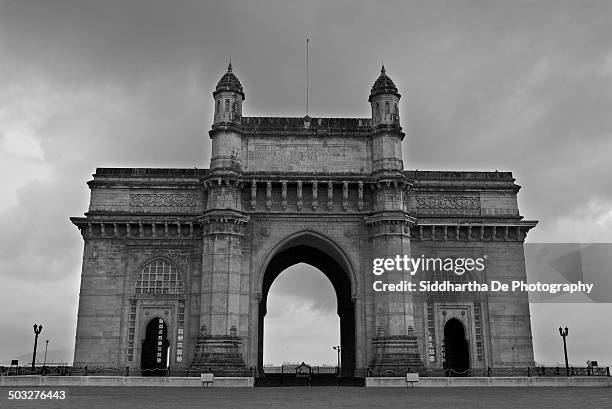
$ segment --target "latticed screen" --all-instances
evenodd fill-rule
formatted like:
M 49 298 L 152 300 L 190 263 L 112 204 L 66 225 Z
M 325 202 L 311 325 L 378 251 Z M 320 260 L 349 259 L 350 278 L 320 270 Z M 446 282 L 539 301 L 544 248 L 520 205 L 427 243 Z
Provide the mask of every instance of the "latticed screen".
M 151 262 L 144 267 L 137 278 L 135 290 L 136 294 L 183 294 L 183 285 L 181 277 L 176 268 L 169 262 L 163 259 L 158 259 Z

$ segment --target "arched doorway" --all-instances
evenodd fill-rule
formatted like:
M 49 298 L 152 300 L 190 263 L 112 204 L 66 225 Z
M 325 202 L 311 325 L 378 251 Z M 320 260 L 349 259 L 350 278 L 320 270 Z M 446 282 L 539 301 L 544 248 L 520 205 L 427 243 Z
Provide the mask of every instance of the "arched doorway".
M 340 322 L 337 312 L 337 297 L 329 279 L 319 269 L 301 262 L 286 269 L 274 280 L 267 298 L 267 312 L 264 322 L 264 365 L 279 366 L 283 364 L 298 364 L 302 362 L 316 366 L 338 366 L 338 353 L 332 347 L 340 345 Z
M 462 323 L 457 318 L 452 318 L 445 324 L 444 329 L 445 359 L 444 367 L 447 371 L 447 375 L 452 376 L 468 376 L 468 371 L 470 367 L 469 349 L 465 334 L 465 329 Z
M 262 280 L 262 296 L 259 307 L 258 328 L 258 367 L 263 368 L 264 320 L 267 310 L 267 297 L 272 284 L 279 274 L 289 267 L 299 263 L 305 263 L 318 269 L 329 279 L 335 291 L 337 302 L 337 312 L 340 319 L 341 374 L 344 377 L 354 377 L 356 362 L 355 325 L 355 307 L 352 298 L 352 289 L 350 272 L 342 254 L 331 242 L 315 234 L 305 233 L 288 240 L 277 250 L 268 262 Z
M 141 361 L 142 376 L 163 376 L 168 365 L 168 356 L 169 342 L 167 338 L 168 332 L 167 326 L 163 319 L 159 318 L 153 318 L 146 327 L 145 339 L 142 344 Z

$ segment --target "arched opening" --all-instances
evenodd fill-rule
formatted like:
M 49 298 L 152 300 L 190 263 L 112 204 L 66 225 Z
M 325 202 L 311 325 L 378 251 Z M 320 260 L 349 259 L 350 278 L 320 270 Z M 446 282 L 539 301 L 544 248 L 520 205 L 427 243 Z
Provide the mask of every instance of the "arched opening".
M 141 361 L 142 376 L 164 376 L 168 363 L 168 356 L 169 342 L 167 338 L 168 332 L 167 326 L 163 319 L 159 318 L 153 318 L 146 327 L 145 339 L 142 344 Z
M 300 263 L 286 269 L 276 278 L 271 286 L 267 300 L 267 312 L 264 322 L 264 344 L 263 359 L 264 365 L 279 366 L 285 363 L 298 364 L 302 362 L 318 366 L 337 366 L 337 353 L 332 347 L 340 345 L 340 321 L 337 315 L 337 304 L 335 291 L 327 277 L 319 270 L 307 264 Z
M 470 367 L 469 350 L 468 343 L 465 336 L 465 329 L 463 325 L 459 320 L 452 318 L 445 324 L 444 329 L 445 359 L 444 368 L 447 369 L 447 374 L 450 376 L 467 376 Z
M 333 287 L 337 302 L 337 312 L 340 322 L 341 372 L 342 377 L 354 377 L 356 355 L 355 340 L 355 309 L 352 297 L 352 289 L 349 268 L 342 254 L 331 242 L 312 234 L 304 234 L 290 240 L 280 247 L 269 261 L 264 272 L 262 282 L 262 296 L 259 307 L 258 332 L 258 366 L 263 369 L 264 321 L 267 311 L 267 298 L 273 282 L 287 268 L 300 263 L 304 263 L 316 268 L 325 275 Z

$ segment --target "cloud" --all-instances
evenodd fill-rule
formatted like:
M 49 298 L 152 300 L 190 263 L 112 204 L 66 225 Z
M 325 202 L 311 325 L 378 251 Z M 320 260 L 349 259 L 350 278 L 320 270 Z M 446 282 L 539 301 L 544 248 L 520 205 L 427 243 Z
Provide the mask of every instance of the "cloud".
M 609 347 L 609 340 L 612 335 L 612 327 L 600 324 L 600 316 L 609 316 L 612 312 L 612 304 L 554 304 L 540 303 L 531 305 L 532 323 L 531 322 L 536 362 L 547 365 L 564 365 L 564 360 L 562 340 L 558 331 L 559 327 L 569 327 L 569 335 L 567 339 L 568 349 L 568 358 L 571 364 L 577 366 L 586 366 L 586 360 L 597 360 L 600 366 L 608 366 L 612 359 L 612 353 Z
M 76 320 L 79 286 L 79 277 L 77 273 L 67 277 L 58 278 L 52 281 L 30 282 L 25 283 L 19 279 L 2 275 L 2 286 L 0 286 L 0 298 L 6 315 L 12 318 L 2 320 L 2 331 L 0 331 L 0 366 L 26 353 L 32 353 L 34 335 L 32 326 L 36 323 L 44 326 L 39 338 L 37 360 L 42 360 L 41 351 L 44 351 L 44 341 L 49 339 L 49 350 L 74 349 L 74 344 L 76 329 Z M 48 358 L 55 359 L 53 354 Z M 28 365 L 27 361 L 21 365 Z
M 264 322 L 264 362 L 277 365 L 287 362 L 299 363 L 304 361 L 310 364 L 335 364 L 337 358 L 332 346 L 339 345 L 340 320 L 336 313 L 336 295 L 329 280 L 316 268 L 303 264 L 298 264 L 287 269 L 279 275 L 272 285 L 268 296 L 266 316 Z
M 267 317 L 275 316 L 273 314 L 280 314 L 287 315 L 281 305 L 290 304 L 293 310 L 300 310 L 304 312 L 323 313 L 337 314 L 337 298 L 336 293 L 329 279 L 320 271 L 314 267 L 301 263 L 286 269 L 276 278 L 271 287 L 268 297 L 268 308 Z

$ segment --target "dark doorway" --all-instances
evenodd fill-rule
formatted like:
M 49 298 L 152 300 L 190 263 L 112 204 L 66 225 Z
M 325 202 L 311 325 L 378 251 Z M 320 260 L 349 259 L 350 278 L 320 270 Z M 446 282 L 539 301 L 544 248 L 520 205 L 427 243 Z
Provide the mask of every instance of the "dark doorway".
M 262 299 L 259 308 L 259 367 L 263 370 L 263 339 L 264 319 L 266 312 L 267 296 L 273 282 L 279 274 L 287 268 L 299 263 L 306 263 L 320 270 L 330 281 L 336 293 L 338 310 L 337 311 L 340 321 L 341 371 L 341 377 L 352 378 L 355 373 L 355 309 L 351 294 L 351 283 L 347 272 L 340 263 L 338 257 L 333 257 L 326 251 L 319 250 L 316 240 L 313 244 L 297 243 L 276 254 L 268 264 L 263 280 Z
M 167 337 L 168 329 L 163 319 L 159 318 L 154 318 L 148 323 L 146 330 L 146 337 L 142 344 L 141 363 L 142 376 L 164 376 L 166 371 L 167 366 L 169 343 Z
M 444 329 L 445 357 L 444 367 L 446 370 L 447 376 L 468 376 L 470 364 L 469 361 L 469 350 L 468 343 L 465 336 L 465 330 L 463 325 L 459 320 L 452 318 L 445 324 Z

